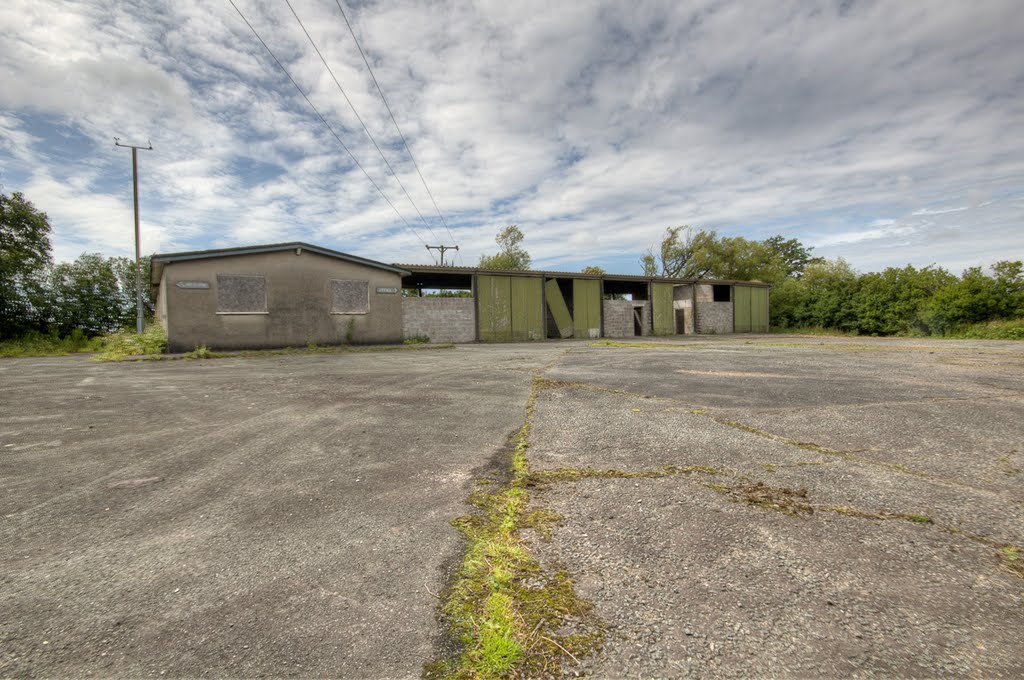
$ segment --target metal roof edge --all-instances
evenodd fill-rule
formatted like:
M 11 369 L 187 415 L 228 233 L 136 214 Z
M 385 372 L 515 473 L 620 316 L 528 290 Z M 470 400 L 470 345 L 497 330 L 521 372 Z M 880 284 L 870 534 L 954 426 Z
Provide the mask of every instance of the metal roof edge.
M 298 248 L 322 255 L 392 272 L 404 276 L 411 275 L 410 271 L 401 267 L 357 256 L 302 242 L 287 242 L 289 243 L 272 244 L 170 253 L 156 254 L 152 256 L 153 263 L 166 265 L 174 262 L 266 253 L 283 251 Z M 156 265 L 153 269 L 152 283 L 159 283 Z

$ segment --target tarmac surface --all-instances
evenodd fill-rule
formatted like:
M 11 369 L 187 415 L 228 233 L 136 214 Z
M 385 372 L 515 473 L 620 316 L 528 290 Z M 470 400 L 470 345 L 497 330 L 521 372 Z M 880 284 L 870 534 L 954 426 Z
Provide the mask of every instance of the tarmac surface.
M 583 342 L 461 346 L 451 349 L 104 364 L 85 358 L 0 359 L 0 677 L 179 676 L 413 677 L 444 648 L 435 608 L 463 546 L 450 521 L 465 513 L 472 484 L 503 466 L 508 437 L 522 426 L 534 376 L 549 379 L 536 397 L 528 456 L 534 470 L 675 471 L 661 478 L 594 477 L 551 484 L 532 498 L 564 517 L 549 541 L 534 541 L 543 562 L 568 569 L 606 627 L 604 649 L 567 671 L 610 677 L 1024 676 L 1024 580 L 1011 559 L 1024 544 L 1024 343 L 850 339 L 750 335 L 605 344 Z

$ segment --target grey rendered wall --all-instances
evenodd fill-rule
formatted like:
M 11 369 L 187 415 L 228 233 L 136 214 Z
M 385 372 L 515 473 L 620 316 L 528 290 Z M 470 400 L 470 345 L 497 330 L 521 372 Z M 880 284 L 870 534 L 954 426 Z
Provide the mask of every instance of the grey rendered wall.
M 633 304 L 631 300 L 603 300 L 604 330 L 604 337 L 612 338 L 623 337 L 632 337 L 634 333 Z
M 378 294 L 376 288 L 401 289 L 401 280 L 398 274 L 305 251 L 298 255 L 289 250 L 270 253 L 230 256 L 191 261 L 168 263 L 164 270 L 160 293 L 165 299 L 169 352 L 189 351 L 198 345 L 221 349 L 266 348 L 304 345 L 311 342 L 319 344 L 340 344 L 346 342 L 349 320 L 354 320 L 353 343 L 394 343 L 402 340 L 401 294 Z M 266 314 L 217 314 L 217 274 L 265 276 L 268 309 Z M 365 280 L 369 285 L 369 307 L 367 314 L 331 314 L 331 279 Z M 183 289 L 174 285 L 181 281 L 206 281 L 209 289 Z
M 467 343 L 476 341 L 475 298 L 445 298 L 411 297 L 402 299 L 402 330 L 403 338 L 426 335 L 433 342 Z
M 733 302 L 714 302 L 712 284 L 697 284 L 696 289 L 696 332 L 703 334 L 722 334 L 733 333 Z
M 160 285 L 157 292 L 156 311 L 156 320 L 166 333 L 168 327 L 167 324 L 167 301 L 165 281 L 166 281 L 166 272 L 162 272 Z

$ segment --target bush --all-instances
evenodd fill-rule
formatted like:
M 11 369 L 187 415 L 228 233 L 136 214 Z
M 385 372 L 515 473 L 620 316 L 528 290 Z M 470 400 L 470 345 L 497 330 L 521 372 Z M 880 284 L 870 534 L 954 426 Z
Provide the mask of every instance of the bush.
M 140 334 L 127 330 L 122 330 L 103 337 L 104 351 L 98 358 L 105 360 L 119 360 L 130 356 L 147 355 L 159 355 L 166 351 L 167 343 L 166 334 L 160 324 L 152 323 Z
M 86 352 L 98 352 L 104 350 L 104 342 L 102 338 L 90 338 L 80 329 L 75 328 L 67 335 L 62 337 L 54 333 L 45 334 L 35 331 L 31 331 L 18 338 L 0 342 L 0 357 L 37 356 L 58 356 Z
M 1007 321 L 993 321 L 963 326 L 950 333 L 946 337 L 966 339 L 1020 340 L 1024 340 L 1024 318 Z

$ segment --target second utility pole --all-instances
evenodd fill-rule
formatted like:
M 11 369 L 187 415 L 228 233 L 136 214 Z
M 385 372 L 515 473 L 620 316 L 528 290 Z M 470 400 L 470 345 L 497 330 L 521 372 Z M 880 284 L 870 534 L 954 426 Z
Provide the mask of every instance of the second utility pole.
M 141 334 L 144 330 L 143 298 L 141 274 L 140 237 L 137 173 L 137 151 L 140 147 L 145 150 L 152 150 L 151 142 L 144 147 L 119 143 L 119 138 L 115 138 L 115 146 L 123 147 L 132 149 L 132 168 L 135 236 L 136 302 L 137 311 L 136 316 L 137 333 Z
M 427 251 L 434 250 L 439 250 L 441 256 L 440 260 L 441 262 L 441 266 L 445 266 L 444 256 L 446 251 L 453 250 L 458 251 L 460 247 L 456 246 L 448 246 L 444 245 L 434 246 L 426 245 Z

